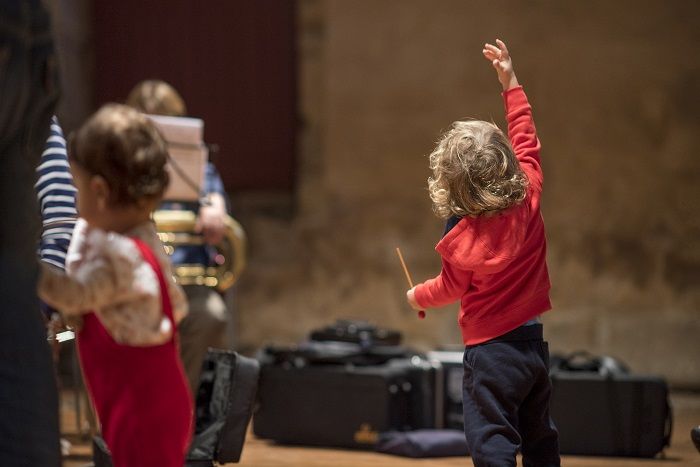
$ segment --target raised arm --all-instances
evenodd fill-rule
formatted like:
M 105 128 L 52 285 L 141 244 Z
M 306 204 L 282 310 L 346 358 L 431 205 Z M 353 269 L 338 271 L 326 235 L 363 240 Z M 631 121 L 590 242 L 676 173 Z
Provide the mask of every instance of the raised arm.
M 503 89 L 503 95 L 508 126 L 508 134 L 516 156 L 531 183 L 537 188 L 541 189 L 543 177 L 540 160 L 540 143 L 537 137 L 531 107 L 523 89 L 520 85 L 515 74 L 511 57 L 505 43 L 497 39 L 496 46 L 486 43 L 482 52 L 486 59 L 490 61 L 495 69 Z

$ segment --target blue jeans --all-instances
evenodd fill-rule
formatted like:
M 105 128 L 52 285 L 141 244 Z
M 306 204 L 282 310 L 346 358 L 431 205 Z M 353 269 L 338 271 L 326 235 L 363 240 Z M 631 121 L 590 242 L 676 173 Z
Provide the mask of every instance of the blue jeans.
M 39 466 L 56 467 L 60 465 L 60 459 L 57 392 L 50 352 L 36 294 L 37 257 L 36 252 L 40 221 L 34 189 L 35 171 L 43 146 L 49 133 L 49 124 L 58 96 L 58 79 L 48 17 L 39 0 L 0 0 L 0 292 L 0 428 L 0 449 L 2 466 Z
M 492 467 L 516 466 L 516 454 L 522 452 L 524 467 L 560 466 L 558 434 L 549 414 L 549 401 L 551 393 L 551 384 L 548 373 L 548 348 L 542 337 L 542 324 L 520 327 L 502 336 L 482 344 L 466 347 L 464 357 L 463 404 L 466 439 L 475 467 Z

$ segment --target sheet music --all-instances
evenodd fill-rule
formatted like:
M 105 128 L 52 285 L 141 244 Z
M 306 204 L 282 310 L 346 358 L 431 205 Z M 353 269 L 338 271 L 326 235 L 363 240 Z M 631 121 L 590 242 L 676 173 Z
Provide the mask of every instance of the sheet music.
M 166 167 L 170 176 L 170 183 L 164 195 L 164 200 L 181 201 L 198 201 L 204 181 L 206 164 L 208 159 L 208 151 L 206 146 L 203 142 L 203 120 L 195 118 L 152 115 L 147 115 L 156 125 L 166 141 L 171 160 Z M 182 172 L 188 179 L 183 179 Z M 173 163 L 178 167 L 173 169 Z
M 151 119 L 156 125 L 165 139 L 169 143 L 188 145 L 201 145 L 203 142 L 203 129 L 204 123 L 202 119 L 186 117 L 178 117 L 155 115 L 147 114 L 147 117 Z

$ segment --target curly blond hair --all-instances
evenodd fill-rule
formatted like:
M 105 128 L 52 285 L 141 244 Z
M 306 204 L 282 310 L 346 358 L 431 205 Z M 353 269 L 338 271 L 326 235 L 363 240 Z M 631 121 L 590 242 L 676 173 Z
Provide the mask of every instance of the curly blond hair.
M 450 130 L 444 133 L 429 157 L 430 166 L 434 176 L 428 179 L 428 186 L 434 212 L 441 218 L 489 215 L 509 208 L 519 203 L 525 198 L 528 181 L 515 156 L 509 141 L 500 129 L 492 123 L 475 120 L 453 122 Z

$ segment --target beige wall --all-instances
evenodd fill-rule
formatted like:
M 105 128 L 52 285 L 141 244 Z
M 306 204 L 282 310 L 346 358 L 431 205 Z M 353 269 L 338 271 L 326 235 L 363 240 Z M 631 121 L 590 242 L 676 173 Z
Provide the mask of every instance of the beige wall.
M 544 316 L 546 333 L 554 351 L 588 350 L 622 357 L 637 371 L 664 374 L 678 385 L 700 387 L 700 208 L 697 95 L 700 91 L 700 67 L 697 59 L 699 2 L 687 1 L 481 1 L 377 0 L 345 1 L 306 0 L 299 3 L 300 110 L 301 116 L 299 190 L 292 204 L 250 196 L 239 196 L 239 212 L 251 238 L 250 266 L 238 288 L 239 345 L 247 350 L 268 342 L 295 342 L 312 327 L 343 317 L 359 317 L 405 332 L 407 343 L 426 348 L 460 344 L 455 306 L 431 312 L 425 321 L 419 322 L 404 303 L 405 281 L 393 248 L 400 246 L 417 281 L 439 272 L 439 258 L 432 248 L 441 235 L 442 223 L 432 215 L 426 192 L 427 154 L 441 131 L 457 118 L 474 117 L 503 122 L 499 85 L 489 64 L 479 55 L 483 42 L 500 37 L 509 43 L 518 75 L 532 101 L 542 145 L 546 185 L 543 210 L 547 227 L 554 310 Z

